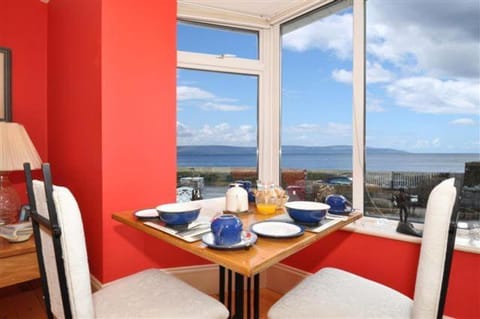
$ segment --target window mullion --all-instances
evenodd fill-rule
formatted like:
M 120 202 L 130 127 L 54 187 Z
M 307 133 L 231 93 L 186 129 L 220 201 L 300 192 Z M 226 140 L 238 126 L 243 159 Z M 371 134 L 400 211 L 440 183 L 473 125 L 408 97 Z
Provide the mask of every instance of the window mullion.
M 276 25 L 268 30 L 262 30 L 260 33 L 260 59 L 265 63 L 265 71 L 263 75 L 260 79 L 259 92 L 259 119 L 258 123 L 259 137 L 259 177 L 262 181 L 280 184 L 280 89 L 280 36 L 279 25 Z
M 365 150 L 365 56 L 365 0 L 354 0 L 353 5 L 353 120 L 353 142 L 352 140 L 353 150 L 352 158 L 353 196 L 353 206 L 364 211 Z

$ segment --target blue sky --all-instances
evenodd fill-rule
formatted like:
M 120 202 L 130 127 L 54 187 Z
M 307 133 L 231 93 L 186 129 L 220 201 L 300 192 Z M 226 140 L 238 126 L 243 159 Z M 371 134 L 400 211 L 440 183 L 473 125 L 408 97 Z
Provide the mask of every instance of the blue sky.
M 394 148 L 413 152 L 480 153 L 480 3 L 476 0 L 458 0 L 453 7 L 451 1 L 369 0 L 367 6 L 367 146 Z M 312 23 L 283 36 L 282 55 L 283 80 L 282 91 L 282 145 L 328 145 L 351 144 L 351 123 L 352 17 L 351 10 L 347 9 Z M 215 144 L 252 146 L 256 145 L 257 93 L 257 78 L 253 77 L 187 70 L 177 70 L 177 126 L 178 144 Z M 233 37 L 227 32 L 196 32 L 189 28 L 178 26 L 178 49 L 208 53 L 232 53 L 242 57 L 256 58 L 254 36 L 242 33 Z

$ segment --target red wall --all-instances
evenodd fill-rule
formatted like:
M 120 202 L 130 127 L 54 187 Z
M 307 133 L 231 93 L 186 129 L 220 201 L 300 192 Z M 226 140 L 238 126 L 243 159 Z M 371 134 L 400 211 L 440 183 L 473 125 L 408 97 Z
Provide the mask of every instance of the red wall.
M 87 0 L 51 1 L 47 6 L 38 0 L 0 0 L 0 46 L 10 47 L 13 52 L 13 119 L 25 125 L 43 160 L 51 162 L 55 182 L 70 187 L 78 199 L 84 220 L 91 271 L 101 281 L 106 282 L 146 267 L 170 267 L 206 263 L 205 261 L 121 225 L 111 220 L 111 213 L 120 210 L 154 206 L 174 199 L 175 170 L 175 1 L 144 0 L 134 6 L 124 0 Z M 336 266 L 384 283 L 408 295 L 413 295 L 415 275 L 419 251 L 419 245 L 346 232 L 339 232 L 329 236 L 285 261 L 288 265 L 313 272 L 324 266 Z M 480 255 L 455 252 L 446 308 L 446 314 L 460 318 L 480 318 Z M 23 175 L 19 172 L 12 177 L 22 190 Z M 48 38 L 48 70 L 47 65 L 47 34 Z
M 285 264 L 313 273 L 321 268 L 330 266 L 346 270 L 387 285 L 413 298 L 418 259 L 420 250 L 419 244 L 410 243 L 348 232 L 341 231 L 332 234 L 284 261 Z M 459 318 L 480 318 L 480 255 L 456 251 L 454 254 L 445 311 L 447 315 Z
M 55 182 L 70 186 L 79 203 L 85 228 L 91 273 L 103 283 L 151 266 L 162 267 L 197 264 L 205 261 L 125 227 L 111 219 L 111 214 L 116 211 L 154 206 L 173 200 L 176 180 L 175 122 L 176 104 L 176 47 L 175 43 L 176 1 L 143 0 L 134 3 L 122 0 L 78 0 L 74 1 L 52 1 L 48 6 L 49 66 L 48 87 L 49 117 L 48 144 Z
M 12 105 L 13 121 L 24 125 L 42 159 L 47 161 L 47 36 L 47 5 L 37 0 L 0 0 L 0 47 L 10 48 L 12 53 Z M 26 195 L 23 172 L 16 172 L 9 175 L 18 190 L 24 204 L 26 201 Z
M 129 0 L 104 0 L 102 4 L 102 135 L 103 209 L 104 257 L 104 280 L 108 281 L 132 272 L 151 266 L 164 267 L 196 264 L 205 262 L 184 252 L 128 228 L 111 219 L 111 214 L 116 211 L 152 207 L 175 200 L 176 168 L 176 1 L 143 0 L 133 5 Z
M 48 5 L 48 135 L 49 160 L 52 165 L 53 178 L 55 183 L 68 186 L 76 197 L 82 212 L 91 272 L 102 281 L 103 248 L 102 217 L 104 213 L 102 209 L 102 150 L 101 119 L 102 115 L 101 94 L 101 0 L 77 0 L 75 1 L 51 1 Z

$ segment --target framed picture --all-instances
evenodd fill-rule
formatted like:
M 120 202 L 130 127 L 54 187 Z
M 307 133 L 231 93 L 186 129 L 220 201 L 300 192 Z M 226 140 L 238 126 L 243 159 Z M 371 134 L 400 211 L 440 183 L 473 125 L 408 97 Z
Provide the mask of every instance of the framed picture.
M 12 121 L 11 106 L 11 53 L 10 49 L 0 47 L 0 121 Z

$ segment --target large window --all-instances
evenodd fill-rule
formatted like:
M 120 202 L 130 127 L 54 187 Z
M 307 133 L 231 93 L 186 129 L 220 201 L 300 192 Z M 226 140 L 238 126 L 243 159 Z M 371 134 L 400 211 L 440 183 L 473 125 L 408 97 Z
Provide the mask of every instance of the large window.
M 282 115 L 281 136 L 282 154 L 281 158 L 282 184 L 288 191 L 291 199 L 325 201 L 326 195 L 334 193 L 343 195 L 352 200 L 352 105 L 352 8 L 343 1 L 332 6 L 325 7 L 282 25 Z
M 219 197 L 224 196 L 229 184 L 238 180 L 255 182 L 257 178 L 257 134 L 259 71 L 247 58 L 258 59 L 258 33 L 249 31 L 242 31 L 207 25 L 178 22 L 178 52 L 190 51 L 184 55 L 180 55 L 177 73 L 177 201 L 184 201 L 194 199 Z
M 428 196 L 434 185 L 449 177 L 463 179 L 465 170 L 470 172 L 470 177 L 466 176 L 467 184 L 464 195 L 464 209 L 459 218 L 466 220 L 480 220 L 480 190 L 476 185 L 480 185 L 480 126 L 479 119 L 480 109 L 479 78 L 480 74 L 479 13 L 478 1 L 398 1 L 368 0 L 367 5 L 367 62 L 366 164 L 365 215 L 397 219 L 407 213 L 409 221 L 423 222 Z M 351 71 L 346 68 L 343 73 Z
M 246 30 L 196 24 L 202 21 L 223 21 L 215 14 L 204 20 L 198 16 L 195 23 L 178 23 L 178 110 L 179 178 L 201 175 L 196 168 L 207 167 L 197 152 L 189 158 L 182 147 L 199 145 L 202 128 L 229 123 L 229 129 L 242 131 L 242 126 L 255 135 L 257 141 L 228 143 L 222 136 L 211 133 L 210 142 L 215 145 L 246 147 L 241 154 L 248 158 L 247 172 L 237 177 L 254 179 L 255 174 L 268 181 L 281 183 L 294 198 L 323 201 L 328 193 L 343 194 L 368 216 L 399 219 L 398 198 L 401 188 L 405 193 L 410 221 L 422 221 L 429 192 L 441 180 L 453 176 L 466 182 L 461 218 L 468 221 L 479 220 L 480 113 L 479 6 L 476 0 L 452 2 L 429 0 L 419 1 L 367 0 L 366 35 L 363 31 L 363 2 L 357 1 L 353 11 L 348 1 L 336 1 L 289 21 L 283 20 L 273 25 L 257 23 L 248 30 L 248 22 L 224 21 L 227 26 L 240 25 Z M 214 123 L 215 115 L 207 112 L 204 103 L 218 103 L 222 98 L 225 105 L 235 101 L 231 112 L 216 110 L 224 118 Z M 196 87 L 197 99 L 186 99 L 183 95 Z M 363 36 L 366 40 L 366 59 L 363 50 Z M 366 74 L 366 91 L 363 80 L 364 62 Z M 225 182 L 237 179 L 230 173 Z M 236 158 L 228 161 L 233 166 L 237 165 Z M 243 87 L 240 82 L 251 83 Z

